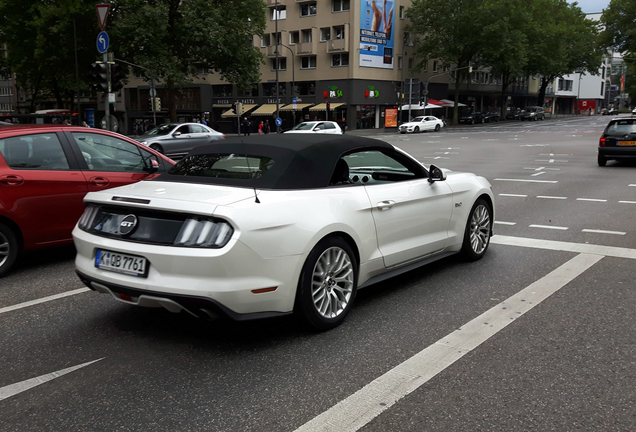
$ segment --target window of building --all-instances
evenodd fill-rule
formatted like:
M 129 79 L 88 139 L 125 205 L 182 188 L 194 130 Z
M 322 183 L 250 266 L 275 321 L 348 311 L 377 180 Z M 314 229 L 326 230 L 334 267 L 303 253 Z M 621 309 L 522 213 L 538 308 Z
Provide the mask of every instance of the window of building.
M 271 37 L 272 45 L 282 44 L 282 33 L 280 32 L 276 33 L 271 33 Z
M 602 68 L 602 73 L 601 78 L 604 79 L 605 79 L 605 71 L 606 69 L 604 65 Z
M 259 85 L 255 84 L 250 88 L 246 89 L 238 89 L 237 94 L 241 97 L 257 97 L 258 95 L 258 86 Z
M 315 82 L 299 82 L 295 84 L 298 86 L 298 91 L 301 96 L 311 96 L 315 95 L 315 93 L 316 87 Z
M 267 97 L 271 97 L 275 96 L 276 83 L 264 83 L 262 84 L 263 92 L 263 96 Z
M 339 25 L 341 26 L 333 26 L 335 39 L 344 39 L 345 37 L 345 26 L 343 25 Z
M 301 33 L 301 39 L 302 43 L 307 43 L 312 42 L 312 30 L 310 29 L 303 29 Z
M 350 0 L 332 0 L 332 11 L 335 12 L 349 11 L 350 9 Z
M 301 65 L 301 69 L 315 69 L 316 67 L 316 56 L 304 56 L 306 57 L 302 57 Z
M 274 8 L 271 9 L 271 20 L 282 20 L 286 19 L 286 6 L 278 6 L 278 9 Z
M 226 85 L 212 85 L 213 97 L 219 98 L 222 97 L 231 97 L 233 96 L 232 91 L 232 87 L 231 83 Z
M 320 29 L 320 41 L 322 42 L 329 41 L 331 38 L 331 28 L 329 27 L 325 27 Z
M 315 2 L 308 2 L 310 3 L 305 3 L 301 5 L 301 17 L 315 16 L 317 12 L 317 3 Z
M 409 58 L 408 61 L 408 70 L 413 69 L 413 63 L 414 59 L 413 58 Z
M 400 6 L 399 9 L 399 17 L 400 19 L 404 19 L 405 17 L 405 8 L 404 6 Z
M 398 56 L 397 60 L 397 64 L 398 70 L 401 70 L 403 67 L 403 58 L 402 56 Z
M 296 44 L 300 42 L 300 32 L 298 31 L 294 31 L 290 32 L 290 44 L 292 45 Z
M 434 59 L 433 64 L 432 72 L 437 72 L 438 70 L 438 62 L 439 61 L 435 60 Z
M 278 70 L 286 70 L 286 60 L 288 60 L 284 57 L 279 57 L 278 60 Z M 272 69 L 274 72 L 277 68 L 277 60 L 276 58 L 272 58 Z
M 270 35 L 268 34 L 264 34 L 261 38 L 261 47 L 265 47 L 270 46 Z
M 349 54 L 347 53 L 342 53 L 340 54 L 333 54 L 332 57 L 332 67 L 337 67 L 348 66 L 349 64 Z

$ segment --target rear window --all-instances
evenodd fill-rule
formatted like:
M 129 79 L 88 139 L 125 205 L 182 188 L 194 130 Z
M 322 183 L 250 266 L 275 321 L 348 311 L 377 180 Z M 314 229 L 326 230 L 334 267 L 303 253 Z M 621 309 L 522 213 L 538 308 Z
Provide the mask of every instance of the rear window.
M 188 156 L 177 163 L 169 172 L 169 174 L 180 176 L 209 177 L 214 178 L 237 179 L 255 179 L 264 175 L 274 164 L 274 159 L 267 157 L 254 155 L 234 154 L 201 154 Z
M 612 135 L 623 135 L 627 134 L 636 133 L 636 122 L 632 119 L 621 120 L 613 121 L 607 126 L 606 133 Z

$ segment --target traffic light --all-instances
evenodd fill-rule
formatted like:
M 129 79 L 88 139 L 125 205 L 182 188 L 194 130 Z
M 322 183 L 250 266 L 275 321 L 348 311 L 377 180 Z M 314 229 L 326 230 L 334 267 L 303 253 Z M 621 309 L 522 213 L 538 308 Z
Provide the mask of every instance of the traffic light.
M 329 120 L 330 118 L 330 103 L 328 100 L 326 103 L 326 119 L 324 120 Z
M 116 64 L 111 64 L 111 91 L 114 92 L 121 90 L 123 87 L 123 80 L 125 76 L 121 68 L 121 66 L 115 63 Z
M 102 63 L 92 63 L 90 66 L 90 84 L 93 89 L 99 92 L 108 92 L 107 69 L 106 64 Z
M 157 111 L 161 111 L 161 99 L 158 97 L 157 97 L 153 99 L 155 99 L 155 110 Z
M 243 107 L 243 103 L 237 102 L 237 113 L 238 115 L 242 115 L 244 111 Z
M 238 113 L 238 102 L 237 102 L 232 105 L 232 113 L 235 115 L 239 114 Z

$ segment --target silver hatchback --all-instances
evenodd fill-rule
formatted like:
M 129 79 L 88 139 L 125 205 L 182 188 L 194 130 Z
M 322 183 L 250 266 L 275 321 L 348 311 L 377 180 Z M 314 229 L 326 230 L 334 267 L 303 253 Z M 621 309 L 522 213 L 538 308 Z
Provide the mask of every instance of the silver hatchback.
M 135 138 L 140 143 L 160 152 L 173 159 L 182 157 L 195 147 L 226 138 L 225 135 L 205 125 L 197 123 L 168 123 L 157 127 Z

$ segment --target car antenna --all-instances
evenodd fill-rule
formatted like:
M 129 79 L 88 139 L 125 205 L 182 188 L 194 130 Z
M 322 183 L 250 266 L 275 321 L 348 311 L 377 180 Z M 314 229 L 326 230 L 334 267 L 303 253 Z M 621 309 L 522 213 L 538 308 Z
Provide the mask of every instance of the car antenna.
M 255 203 L 260 203 L 260 201 L 258 198 L 256 188 L 253 181 L 254 180 L 252 177 L 252 184 L 255 197 Z M 248 167 L 248 171 L 250 174 L 251 177 L 251 169 L 248 158 L 247 151 L 245 151 L 245 155 L 246 161 Z M 243 140 L 241 140 L 241 142 L 245 150 L 245 144 Z

